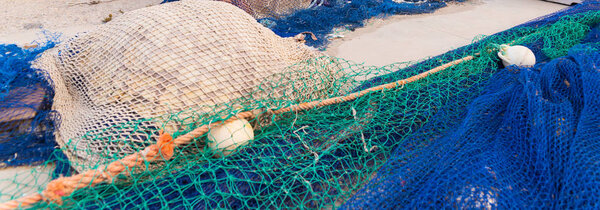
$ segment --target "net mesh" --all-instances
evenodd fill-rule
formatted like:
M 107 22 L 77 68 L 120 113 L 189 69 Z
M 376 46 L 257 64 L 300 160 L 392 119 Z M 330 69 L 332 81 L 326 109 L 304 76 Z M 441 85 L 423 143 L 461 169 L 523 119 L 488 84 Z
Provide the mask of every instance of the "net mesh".
M 230 4 L 213 1 L 183 1 L 154 7 L 150 7 L 127 13 L 105 25 L 72 39 L 45 53 L 35 62 L 34 67 L 45 70 L 54 84 L 55 93 L 53 107 L 62 117 L 61 125 L 57 130 L 56 140 L 73 162 L 83 162 L 74 166 L 83 166 L 90 162 L 103 164 L 115 158 L 149 145 L 144 143 L 158 135 L 144 130 L 159 128 L 170 134 L 189 125 L 170 120 L 165 124 L 148 121 L 135 127 L 121 127 L 121 131 L 115 133 L 103 131 L 114 126 L 167 115 L 196 107 L 208 113 L 217 112 L 211 107 L 250 94 L 263 80 L 288 66 L 306 59 L 319 57 L 319 53 L 307 47 L 295 38 L 282 39 L 255 21 L 251 16 Z M 323 73 L 318 83 L 304 77 L 313 76 L 307 73 L 292 73 L 278 79 L 312 87 L 299 89 L 265 88 L 263 96 L 253 95 L 256 99 L 284 94 L 293 101 L 315 99 L 319 96 L 315 90 L 329 91 L 327 86 L 337 77 L 325 68 L 312 69 Z M 187 116 L 183 113 L 176 118 L 182 119 L 202 116 Z M 128 143 L 114 140 L 124 137 L 131 139 Z M 92 130 L 97 132 L 87 134 L 94 137 L 80 137 Z M 90 167 L 76 167 L 80 172 Z
M 31 68 L 29 63 L 36 58 L 38 54 L 54 46 L 53 42 L 46 45 L 30 49 L 23 49 L 13 45 L 0 45 L 0 90 L 0 168 L 11 166 L 17 166 L 25 164 L 39 164 L 48 159 L 55 146 L 53 131 L 57 124 L 57 114 L 50 109 L 53 94 L 53 90 L 44 73 Z
M 107 168 L 102 160 L 115 160 L 156 142 L 159 130 L 165 130 L 177 138 L 202 125 L 229 118 L 243 111 L 256 111 L 256 117 L 250 120 L 255 129 L 254 140 L 227 156 L 208 146 L 206 134 L 194 139 L 191 143 L 175 148 L 173 157 L 167 161 L 145 162 L 135 167 L 129 167 L 106 183 L 96 183 L 92 180 L 80 181 L 84 187 L 64 196 L 61 202 L 37 202 L 33 208 L 280 208 L 459 207 L 470 208 L 505 207 L 592 208 L 597 203 L 595 134 L 598 127 L 595 114 L 599 52 L 600 1 L 587 1 L 579 6 L 539 19 L 489 37 L 479 37 L 473 44 L 418 63 L 397 63 L 381 67 L 367 66 L 332 57 L 314 56 L 260 79 L 247 93 L 231 96 L 221 103 L 203 104 L 199 101 L 191 106 L 147 117 L 112 123 L 109 118 L 97 118 L 98 122 L 111 123 L 101 129 L 89 129 L 83 134 L 67 141 L 39 168 L 0 181 L 2 201 L 15 199 L 30 191 L 41 192 L 52 178 L 79 173 L 74 169 Z M 472 60 L 457 64 L 437 73 L 395 89 L 372 92 L 357 99 L 319 108 L 275 114 L 269 111 L 312 100 L 346 95 L 375 86 L 404 79 L 467 56 L 474 56 Z M 502 67 L 495 48 L 496 44 L 521 44 L 534 50 L 538 64 L 533 68 Z M 120 145 L 99 151 L 94 147 L 76 146 L 82 140 Z M 73 161 L 61 156 L 62 152 L 84 154 L 102 161 Z M 50 51 L 48 55 L 58 58 L 63 55 Z M 132 81 L 142 81 L 143 77 L 133 77 Z M 75 52 L 62 59 L 77 57 Z
M 563 17 L 557 22 L 543 27 L 541 31 L 522 40 L 535 50 L 537 58 L 543 61 L 532 68 L 508 67 L 495 74 L 477 98 L 467 106 L 453 111 L 458 115 L 443 115 L 432 119 L 431 123 L 421 128 L 403 142 L 393 153 L 392 157 L 377 171 L 377 175 L 351 199 L 346 203 L 343 209 L 372 208 L 501 208 L 595 209 L 599 206 L 597 181 L 598 159 L 595 143 L 598 139 L 598 99 L 600 47 L 600 4 L 589 2 L 584 6 L 579 6 L 560 15 L 574 11 L 595 10 L 593 12 Z M 560 17 L 555 15 L 525 25 L 539 27 Z
M 214 0 L 217 1 L 221 1 L 229 3 L 234 5 L 242 9 L 257 19 L 268 17 L 280 17 L 289 15 L 299 10 L 306 9 L 316 6 L 313 2 L 313 0 Z M 161 4 L 178 1 L 180 0 L 165 0 Z
M 5 79 L 0 86 L 0 100 L 5 111 L 1 114 L 3 118 L 0 132 L 2 136 L 1 145 L 2 150 L 0 167 L 26 165 L 37 165 L 48 158 L 53 147 L 57 145 L 54 141 L 54 131 L 60 123 L 59 115 L 52 111 L 52 98 L 54 97 L 53 82 L 40 81 L 48 77 L 47 73 L 38 74 L 32 81 L 30 72 L 19 70 L 24 68 L 34 72 L 29 63 L 41 53 L 55 45 L 52 41 L 45 43 L 38 43 L 36 49 L 21 49 L 15 46 L 3 45 L 2 52 L 7 52 L 0 60 L 0 73 Z M 375 16 L 389 14 L 412 14 L 432 11 L 446 4 L 441 1 L 408 1 L 400 3 L 384 1 L 356 1 L 352 3 L 345 1 L 305 1 L 301 0 L 277 1 L 230 0 L 225 2 L 235 5 L 242 9 L 278 34 L 287 37 L 292 37 L 302 32 L 309 31 L 314 31 L 318 40 L 306 39 L 308 45 L 323 47 L 327 40 L 329 33 L 343 29 L 351 29 L 363 25 L 363 20 Z M 133 30 L 123 25 L 104 30 L 109 31 L 113 29 L 124 30 Z M 59 40 L 56 35 L 45 33 L 47 40 Z M 104 47 L 122 47 L 123 43 L 111 43 Z M 167 60 L 172 59 L 173 55 L 168 56 L 164 54 L 155 54 Z M 96 36 L 104 36 L 112 33 L 97 32 Z M 144 37 L 135 37 L 122 31 L 132 40 Z M 157 26 L 162 24 L 144 22 L 149 26 Z M 138 117 L 138 113 L 130 113 L 132 118 Z M 113 37 L 114 41 L 126 41 L 126 40 Z M 109 55 L 115 56 L 114 52 L 98 59 L 103 59 Z M 12 90 L 10 98 L 3 98 Z M 159 22 L 166 17 L 154 18 Z M 81 158 L 76 155 L 70 155 L 71 158 Z M 145 31 L 151 27 L 142 26 Z M 78 154 L 88 159 L 87 155 Z M 36 85 L 40 86 L 37 90 Z

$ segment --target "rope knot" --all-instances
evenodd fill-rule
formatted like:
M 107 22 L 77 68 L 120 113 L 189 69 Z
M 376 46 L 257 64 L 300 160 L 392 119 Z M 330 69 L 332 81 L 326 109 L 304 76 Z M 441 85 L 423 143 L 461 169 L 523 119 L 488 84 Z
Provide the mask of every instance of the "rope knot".
M 171 159 L 174 153 L 174 141 L 173 137 L 169 134 L 167 133 L 163 133 L 162 129 L 160 132 L 159 130 L 159 139 L 157 142 L 157 147 L 158 145 L 160 155 L 166 160 L 167 160 Z

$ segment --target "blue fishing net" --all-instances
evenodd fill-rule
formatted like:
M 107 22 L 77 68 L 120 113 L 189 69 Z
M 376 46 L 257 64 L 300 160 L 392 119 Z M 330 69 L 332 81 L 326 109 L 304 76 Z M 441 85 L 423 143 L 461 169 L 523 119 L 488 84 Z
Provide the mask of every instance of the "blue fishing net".
M 0 167 L 40 163 L 46 161 L 55 148 L 54 133 L 57 123 L 58 116 L 51 109 L 53 94 L 53 89 L 46 75 L 42 72 L 32 68 L 30 63 L 41 53 L 54 46 L 53 42 L 31 49 L 23 49 L 15 45 L 0 45 L 0 91 Z
M 600 190 L 598 183 L 599 158 L 596 143 L 600 139 L 599 113 L 600 59 L 600 28 L 597 21 L 591 21 L 586 24 L 589 28 L 587 35 L 577 39 L 579 43 L 564 50 L 550 52 L 544 49 L 553 42 L 552 38 L 533 39 L 528 44 L 540 62 L 532 68 L 510 66 L 497 72 L 483 89 L 483 93 L 467 106 L 459 110 L 459 115 L 439 115 L 401 144 L 386 163 L 377 171 L 376 176 L 344 205 L 343 209 L 364 208 L 535 208 L 561 209 L 574 208 L 598 209 Z M 600 5 L 599 1 L 589 1 L 574 8 L 517 27 L 542 27 L 551 22 L 555 22 L 566 14 L 572 15 L 584 11 L 598 11 Z M 564 25 L 570 20 L 563 20 Z
M 446 6 L 445 2 L 449 2 L 448 0 L 442 1 L 411 1 L 399 3 L 389 0 L 354 0 L 349 3 L 333 4 L 312 9 L 301 10 L 291 15 L 279 19 L 273 18 L 269 18 L 259 21 L 264 22 L 268 19 L 272 24 L 270 27 L 274 32 L 283 37 L 293 36 L 299 33 L 307 31 L 314 33 L 318 40 L 307 39 L 307 44 L 313 46 L 322 46 L 327 43 L 327 35 L 331 33 L 334 28 L 343 27 L 347 30 L 353 30 L 364 25 L 364 20 L 374 17 L 389 15 L 403 15 L 429 13 Z

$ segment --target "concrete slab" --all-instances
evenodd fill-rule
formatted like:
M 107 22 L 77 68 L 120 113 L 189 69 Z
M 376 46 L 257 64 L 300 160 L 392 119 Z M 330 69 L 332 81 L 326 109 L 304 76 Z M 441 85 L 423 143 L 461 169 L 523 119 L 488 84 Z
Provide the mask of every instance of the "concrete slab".
M 396 62 L 414 61 L 441 54 L 450 50 L 469 44 L 478 35 L 490 35 L 507 29 L 538 17 L 546 15 L 565 8 L 567 6 L 538 0 L 477 0 L 464 3 L 452 4 L 432 14 L 401 16 L 395 16 L 381 20 L 374 20 L 369 26 L 358 29 L 351 33 L 345 34 L 345 38 L 335 40 L 326 51 L 327 54 L 370 65 L 384 65 Z

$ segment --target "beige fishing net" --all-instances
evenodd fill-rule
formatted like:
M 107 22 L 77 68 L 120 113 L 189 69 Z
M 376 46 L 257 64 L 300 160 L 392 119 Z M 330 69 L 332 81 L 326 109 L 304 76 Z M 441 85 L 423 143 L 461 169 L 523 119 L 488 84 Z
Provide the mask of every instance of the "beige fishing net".
M 271 17 L 278 18 L 283 16 L 288 15 L 298 10 L 306 9 L 314 5 L 316 1 L 312 0 L 221 0 L 223 1 L 231 3 L 243 9 L 257 19 Z
M 79 164 L 83 161 L 105 163 L 129 153 L 133 153 L 137 144 L 154 140 L 158 133 L 136 133 L 144 129 L 134 128 L 114 134 L 109 131 L 111 127 L 150 118 L 168 117 L 170 113 L 177 113 L 187 109 L 214 113 L 216 104 L 222 104 L 241 97 L 247 97 L 267 77 L 303 83 L 302 77 L 307 77 L 311 74 L 282 74 L 289 65 L 322 55 L 304 44 L 302 37 L 282 38 L 260 24 L 251 16 L 237 7 L 224 2 L 187 0 L 140 9 L 125 14 L 87 33 L 79 35 L 46 52 L 36 61 L 35 66 L 48 72 L 55 86 L 54 108 L 61 115 L 61 125 L 57 132 L 57 141 L 69 158 L 80 171 L 92 164 Z M 264 94 L 251 97 L 275 97 L 279 95 L 296 96 L 300 100 L 318 97 L 318 95 L 290 89 L 278 89 L 274 85 L 272 90 L 261 90 Z M 180 130 L 182 125 L 172 124 L 160 124 L 153 121 L 141 125 L 153 128 L 160 128 L 170 133 Z M 83 134 L 103 136 L 103 142 L 80 138 Z M 313 85 L 319 90 L 327 86 L 327 82 Z M 127 138 L 130 142 L 116 141 Z

